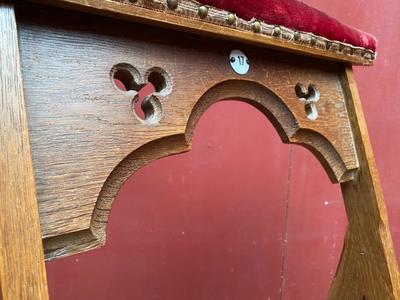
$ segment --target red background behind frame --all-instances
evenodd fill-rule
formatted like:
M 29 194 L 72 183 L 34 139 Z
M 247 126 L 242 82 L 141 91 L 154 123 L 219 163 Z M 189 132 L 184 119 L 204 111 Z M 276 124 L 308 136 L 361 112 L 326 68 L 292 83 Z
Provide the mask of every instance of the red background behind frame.
M 145 167 L 132 176 L 120 191 L 111 215 L 106 248 L 47 263 L 50 297 L 57 300 L 70 299 L 206 300 L 325 299 L 340 256 L 347 221 L 339 186 L 331 184 L 319 163 L 307 150 L 297 146 L 283 145 L 271 124 L 257 110 L 246 104 L 234 101 L 216 103 L 203 116 L 196 129 L 193 150 L 188 153 L 159 160 Z M 400 175 L 400 140 L 396 139 L 400 128 L 400 98 L 398 65 L 400 65 L 400 2 L 396 0 L 351 0 L 345 1 L 307 0 L 306 3 L 337 17 L 342 21 L 376 35 L 379 41 L 377 62 L 374 67 L 355 68 L 357 79 L 389 213 L 389 219 L 397 253 L 400 254 Z

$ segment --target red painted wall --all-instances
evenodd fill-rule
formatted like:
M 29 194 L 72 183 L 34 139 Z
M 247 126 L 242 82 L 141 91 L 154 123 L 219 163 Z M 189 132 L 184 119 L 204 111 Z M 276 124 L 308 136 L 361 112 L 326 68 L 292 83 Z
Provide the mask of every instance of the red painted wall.
M 231 101 L 214 105 L 203 116 L 196 129 L 192 152 L 156 161 L 134 174 L 122 188 L 114 205 L 108 230 L 108 245 L 101 249 L 52 262 L 47 265 L 50 292 L 52 299 L 119 299 L 206 300 L 325 299 L 341 253 L 346 218 L 339 187 L 331 185 L 319 162 L 306 150 L 297 146 L 283 145 L 271 124 L 255 109 L 243 103 Z M 400 92 L 396 85 L 400 82 L 397 66 L 400 62 L 400 0 L 350 0 L 346 1 L 308 0 L 305 2 L 338 17 L 343 21 L 375 34 L 380 42 L 378 60 L 373 68 L 356 68 L 356 74 L 386 199 L 393 236 L 398 253 L 400 253 L 400 205 L 399 199 L 400 140 L 395 139 L 400 129 Z

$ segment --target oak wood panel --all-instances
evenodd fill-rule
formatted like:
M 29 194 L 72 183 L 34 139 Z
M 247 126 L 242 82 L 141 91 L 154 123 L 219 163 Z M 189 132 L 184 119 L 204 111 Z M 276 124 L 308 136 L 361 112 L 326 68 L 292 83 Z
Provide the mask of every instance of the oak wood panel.
M 386 208 L 365 121 L 357 88 L 353 75 L 351 67 L 347 67 L 343 74 L 343 87 L 345 92 L 347 105 L 352 125 L 358 156 L 360 160 L 360 168 L 354 180 L 341 184 L 342 191 L 349 223 L 345 239 L 344 248 L 340 264 L 329 295 L 329 299 L 400 299 L 400 280 L 398 267 L 388 223 Z
M 289 152 L 292 147 L 283 144 L 270 122 L 266 122 L 264 115 L 248 104 L 235 101 L 213 104 L 202 116 L 196 127 L 191 152 L 152 162 L 139 170 L 124 184 L 114 202 L 107 230 L 107 243 L 104 248 L 46 263 L 48 275 L 50 296 L 57 300 L 84 299 L 108 300 L 112 299 L 125 300 L 148 300 L 157 295 L 164 300 L 216 300 L 220 299 L 243 300 L 279 299 L 284 223 L 288 178 Z M 323 169 L 319 175 L 330 183 Z M 314 164 L 312 170 L 321 168 L 313 158 Z M 93 273 L 94 269 L 107 271 Z M 96 289 L 87 288 L 96 285 Z M 339 185 L 334 185 L 339 192 Z
M 309 36 L 305 41 L 298 43 L 293 36 L 286 38 L 277 38 L 273 32 L 266 34 L 254 33 L 252 30 L 252 21 L 246 22 L 242 20 L 238 27 L 228 27 L 225 20 L 227 12 L 217 9 L 209 8 L 213 13 L 205 18 L 200 18 L 197 14 L 197 9 L 198 5 L 196 1 L 188 0 L 183 0 L 179 1 L 179 7 L 175 10 L 170 10 L 165 0 L 152 0 L 154 1 L 142 0 L 137 1 L 123 0 L 33 0 L 33 1 L 64 8 L 108 16 L 116 18 L 164 27 L 203 35 L 252 44 L 315 57 L 322 59 L 351 62 L 351 63 L 363 65 L 372 65 L 376 55 L 369 50 L 356 47 L 350 49 L 348 44 L 339 45 L 336 41 L 330 41 L 330 49 L 325 48 L 326 39 L 313 36 L 320 40 L 314 45 L 310 41 L 311 35 L 304 33 Z M 262 27 L 269 26 L 263 23 Z M 348 50 L 340 50 L 343 47 Z
M 105 228 L 112 201 L 121 184 L 133 171 L 154 159 L 189 150 L 193 129 L 200 115 L 213 103 L 220 100 L 236 98 L 250 103 L 262 111 L 274 124 L 284 142 L 303 144 L 317 156 L 334 182 L 351 180 L 358 164 L 339 74 L 340 65 L 292 55 L 171 31 L 99 17 L 28 4 L 18 6 L 21 53 L 34 165 L 36 173 L 39 206 L 46 256 L 50 259 L 97 247 L 105 242 Z M 166 89 L 147 98 L 146 104 L 155 107 L 155 115 L 162 119 L 142 121 L 132 112 L 132 101 L 136 96 L 136 91 L 122 92 L 117 89 L 110 76 L 117 64 L 131 64 L 136 70 L 133 75 L 139 87 L 148 80 L 157 83 L 150 72 L 164 70 L 169 77 Z M 308 119 L 304 104 L 296 95 L 295 88 L 297 83 L 316 85 L 321 95 L 318 105 L 319 117 L 315 122 Z M 247 76 L 236 75 L 229 65 L 229 52 L 238 47 L 248 55 L 251 67 Z
M 47 284 L 44 263 L 44 259 L 40 233 L 38 209 L 35 191 L 35 184 L 28 133 L 28 130 L 21 76 L 16 24 L 13 5 L 8 2 L 0 1 L 0 103 L 0 281 L 1 293 L 4 300 L 33 299 L 47 299 Z

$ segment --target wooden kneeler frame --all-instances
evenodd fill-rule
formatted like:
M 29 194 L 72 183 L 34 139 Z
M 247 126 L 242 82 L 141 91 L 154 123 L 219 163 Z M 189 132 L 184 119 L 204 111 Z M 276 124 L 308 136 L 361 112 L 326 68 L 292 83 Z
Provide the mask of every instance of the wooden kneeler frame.
M 283 142 L 303 145 L 315 154 L 334 183 L 340 183 L 349 222 L 342 256 L 328 299 L 400 299 L 399 273 L 388 223 L 385 205 L 355 81 L 350 63 L 368 63 L 364 56 L 339 55 L 298 44 L 293 45 L 276 39 L 262 38 L 253 33 L 229 29 L 216 31 L 213 24 L 203 23 L 201 29 L 197 26 L 201 20 L 173 15 L 157 20 L 145 7 L 119 1 L 56 1 L 47 3 L 81 12 L 28 3 L 0 1 L 0 246 L 0 284 L 4 300 L 48 298 L 44 261 L 59 258 L 105 245 L 107 223 L 113 200 L 124 181 L 139 168 L 159 158 L 190 150 L 193 132 L 199 117 L 215 102 L 236 98 L 256 107 L 273 123 Z M 157 90 L 146 98 L 142 107 L 146 118 L 140 118 L 133 109 L 139 89 L 149 81 Z M 232 69 L 229 54 L 236 49 L 246 54 L 249 72 L 240 76 Z M 138 24 L 137 22 L 210 35 L 219 39 Z M 114 79 L 123 83 L 129 91 L 120 90 Z

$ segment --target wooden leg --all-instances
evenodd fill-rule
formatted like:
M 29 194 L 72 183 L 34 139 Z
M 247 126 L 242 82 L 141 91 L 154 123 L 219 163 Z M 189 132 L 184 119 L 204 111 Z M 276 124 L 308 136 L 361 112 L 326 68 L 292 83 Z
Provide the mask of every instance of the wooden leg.
M 27 122 L 24 100 L 20 67 L 16 24 L 13 5 L 6 2 L 0 1 L 0 117 L 0 284 L 4 300 L 35 299 L 48 299 L 46 278 L 39 219 L 38 208 L 36 199 L 34 175 L 32 164 Z
M 345 239 L 344 250 L 337 273 L 330 291 L 329 299 L 400 299 L 400 290 L 399 273 L 395 254 L 388 224 L 387 213 L 375 163 L 356 85 L 351 67 L 347 67 L 343 79 L 343 88 L 346 94 L 347 107 L 352 125 L 356 148 L 360 162 L 360 170 L 354 180 L 341 184 L 342 193 L 344 198 L 349 223 Z

